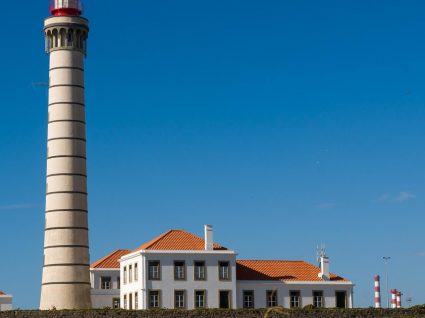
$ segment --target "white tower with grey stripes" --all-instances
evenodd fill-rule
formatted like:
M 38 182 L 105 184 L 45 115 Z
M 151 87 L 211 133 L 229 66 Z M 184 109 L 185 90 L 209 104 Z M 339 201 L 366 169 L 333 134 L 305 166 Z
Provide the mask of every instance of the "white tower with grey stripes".
M 88 220 L 85 118 L 84 77 L 84 63 L 88 33 L 88 20 L 82 17 L 82 5 L 80 0 L 52 0 L 50 7 L 52 15 L 45 20 L 44 28 L 46 43 L 46 51 L 50 57 L 48 112 L 47 174 L 46 193 L 44 260 L 40 309 L 82 309 L 91 307 L 90 292 Z

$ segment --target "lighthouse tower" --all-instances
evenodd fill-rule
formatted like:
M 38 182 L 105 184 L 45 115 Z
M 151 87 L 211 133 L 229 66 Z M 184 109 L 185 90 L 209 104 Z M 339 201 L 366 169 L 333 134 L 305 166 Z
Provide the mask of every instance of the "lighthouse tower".
M 47 169 L 44 255 L 44 260 L 40 309 L 78 309 L 91 308 L 90 291 L 87 193 L 86 150 L 85 115 L 84 82 L 84 63 L 88 33 L 88 21 L 82 17 L 82 3 L 78 0 L 52 0 L 50 6 L 51 16 L 45 20 L 44 28 L 46 43 L 46 51 L 50 57 L 49 80 L 48 118 Z

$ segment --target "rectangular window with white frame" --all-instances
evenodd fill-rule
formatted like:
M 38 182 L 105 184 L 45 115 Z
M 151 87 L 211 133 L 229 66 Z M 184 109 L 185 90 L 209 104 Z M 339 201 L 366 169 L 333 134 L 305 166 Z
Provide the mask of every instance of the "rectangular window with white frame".
M 101 289 L 112 289 L 112 278 L 109 276 L 102 276 L 101 279 Z
M 195 308 L 206 308 L 206 291 L 204 290 L 195 290 L 195 295 L 194 293 L 195 299 Z
M 160 308 L 160 291 L 156 290 L 149 290 L 149 308 Z
M 254 291 L 252 290 L 244 290 L 243 293 L 243 308 L 247 309 L 251 309 L 254 308 Z
M 174 279 L 177 280 L 185 280 L 186 278 L 186 270 L 185 261 L 174 261 Z
M 128 267 L 124 266 L 123 271 L 123 283 L 124 285 L 127 284 L 127 268 Z
M 133 308 L 133 295 L 131 292 L 129 295 L 129 310 L 132 310 Z
M 127 296 L 125 293 L 124 297 L 123 304 L 124 309 L 127 309 Z
M 134 297 L 134 309 L 136 310 L 140 309 L 138 307 L 138 292 L 135 292 Z
M 134 281 L 137 282 L 138 280 L 138 263 L 135 263 L 134 266 Z
M 175 309 L 182 309 L 186 308 L 186 292 L 183 290 L 175 290 L 174 294 L 175 302 Z
M 206 280 L 206 268 L 205 261 L 195 261 L 194 264 L 194 280 Z
M 278 304 L 277 298 L 278 300 L 277 290 L 269 290 L 267 291 L 266 292 L 266 301 L 267 307 L 276 307 Z
M 301 296 L 300 291 L 290 291 L 290 308 L 301 308 Z
M 160 280 L 161 278 L 161 272 L 160 261 L 149 261 L 148 264 L 148 276 L 149 280 Z
M 226 281 L 231 280 L 230 267 L 230 262 L 226 261 L 220 261 L 218 265 L 219 269 L 219 280 L 224 280 Z
M 133 277 L 132 265 L 129 265 L 128 270 L 129 272 L 128 275 L 129 273 L 128 277 L 129 275 L 128 279 L 129 283 L 132 283 Z
M 324 306 L 324 304 L 323 291 L 313 291 L 313 306 L 316 308 L 323 308 Z

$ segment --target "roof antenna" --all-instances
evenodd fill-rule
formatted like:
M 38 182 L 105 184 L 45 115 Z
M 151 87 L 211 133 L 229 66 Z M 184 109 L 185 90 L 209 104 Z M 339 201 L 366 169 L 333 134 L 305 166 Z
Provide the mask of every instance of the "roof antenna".
M 324 243 L 321 243 L 319 248 L 319 244 L 317 247 L 317 251 L 316 255 L 318 264 L 320 265 L 321 263 L 321 259 L 322 257 L 326 257 L 326 247 Z

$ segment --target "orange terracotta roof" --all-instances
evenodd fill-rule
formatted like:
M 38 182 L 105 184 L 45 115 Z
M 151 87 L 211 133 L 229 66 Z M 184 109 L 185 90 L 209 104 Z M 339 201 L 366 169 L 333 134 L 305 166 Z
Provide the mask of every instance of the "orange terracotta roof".
M 202 238 L 195 235 L 184 230 L 171 230 L 144 244 L 134 251 L 147 250 L 205 250 L 205 240 Z M 227 250 L 227 248 L 223 247 L 218 244 L 214 244 L 214 250 Z
M 120 265 L 118 261 L 121 257 L 129 253 L 131 253 L 131 250 L 123 249 L 119 249 L 102 258 L 89 266 L 92 268 L 120 268 Z
M 0 297 L 2 295 L 6 295 L 4 292 L 0 291 Z
M 317 276 L 320 272 L 320 268 L 312 264 L 302 261 L 271 260 L 237 260 L 237 280 L 263 280 L 286 281 L 324 281 Z M 346 281 L 348 280 L 331 273 L 330 276 L 330 281 Z

